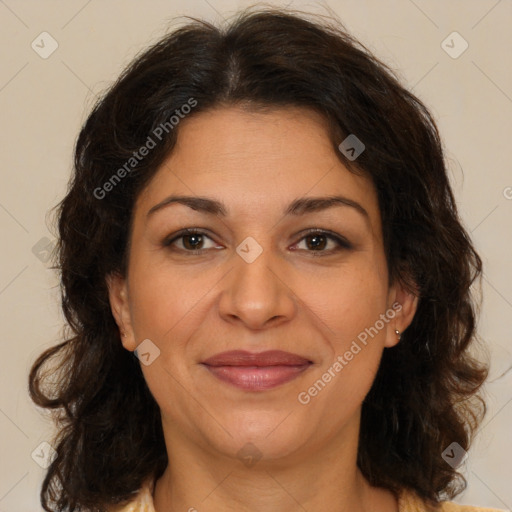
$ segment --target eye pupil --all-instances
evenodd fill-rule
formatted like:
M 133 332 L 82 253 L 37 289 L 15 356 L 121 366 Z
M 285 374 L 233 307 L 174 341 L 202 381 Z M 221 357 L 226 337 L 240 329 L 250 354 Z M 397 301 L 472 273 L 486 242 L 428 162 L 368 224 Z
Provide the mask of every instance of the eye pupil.
M 198 234 L 190 234 L 188 235 L 183 235 L 183 245 L 188 249 L 197 249 L 200 244 L 202 243 L 202 235 Z M 195 242 L 190 243 L 190 240 L 195 240 Z M 189 242 L 186 241 L 189 240 Z
M 311 243 L 307 242 L 308 248 L 312 249 L 313 248 L 317 249 L 320 248 L 324 248 L 326 243 L 326 237 L 323 235 L 311 235 L 306 238 L 308 240 L 313 240 L 313 242 Z

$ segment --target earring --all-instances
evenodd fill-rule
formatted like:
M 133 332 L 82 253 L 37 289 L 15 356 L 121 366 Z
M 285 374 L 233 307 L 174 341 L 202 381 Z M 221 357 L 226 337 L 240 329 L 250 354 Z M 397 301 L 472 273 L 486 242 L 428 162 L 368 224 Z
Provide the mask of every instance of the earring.
M 399 330 L 395 329 L 395 332 L 398 337 L 399 340 L 401 340 L 401 334 Z

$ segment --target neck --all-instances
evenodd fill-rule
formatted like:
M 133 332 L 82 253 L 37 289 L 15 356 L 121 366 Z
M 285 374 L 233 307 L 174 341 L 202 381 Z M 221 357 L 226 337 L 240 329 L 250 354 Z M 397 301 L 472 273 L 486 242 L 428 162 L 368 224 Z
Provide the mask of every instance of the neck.
M 392 493 L 384 489 L 371 487 L 357 467 L 357 444 L 359 424 L 358 420 L 346 426 L 341 433 L 322 446 L 306 443 L 307 447 L 282 457 L 267 459 L 264 455 L 256 462 L 244 464 L 236 455 L 230 456 L 190 439 L 187 435 L 164 428 L 169 462 L 167 469 L 156 483 L 154 493 L 154 504 L 156 512 L 183 511 L 211 512 L 221 510 L 228 512 L 252 512 L 256 510 L 287 512 L 302 510 L 317 512 L 328 510 L 354 512 L 398 512 L 397 501 Z

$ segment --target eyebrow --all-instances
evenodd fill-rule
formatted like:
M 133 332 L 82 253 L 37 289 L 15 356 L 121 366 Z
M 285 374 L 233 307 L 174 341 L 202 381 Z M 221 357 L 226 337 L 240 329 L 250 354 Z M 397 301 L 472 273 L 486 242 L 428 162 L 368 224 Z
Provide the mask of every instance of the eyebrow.
M 328 208 L 344 206 L 353 208 L 363 216 L 367 220 L 369 220 L 369 215 L 366 209 L 360 204 L 353 200 L 343 196 L 335 195 L 337 196 L 315 197 L 305 197 L 297 199 L 290 203 L 284 212 L 285 216 L 292 215 L 296 216 L 328 209 Z M 158 211 L 172 204 L 176 203 L 184 205 L 194 210 L 223 217 L 227 217 L 227 209 L 222 202 L 207 197 L 191 196 L 183 196 L 171 195 L 152 207 L 145 217 L 149 217 Z

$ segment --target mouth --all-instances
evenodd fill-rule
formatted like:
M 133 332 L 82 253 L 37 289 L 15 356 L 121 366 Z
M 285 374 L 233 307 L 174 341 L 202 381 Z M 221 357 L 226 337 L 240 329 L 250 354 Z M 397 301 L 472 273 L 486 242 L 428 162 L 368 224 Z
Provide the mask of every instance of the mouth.
M 220 353 L 200 363 L 207 368 L 212 375 L 222 381 L 247 391 L 262 391 L 270 389 L 295 379 L 311 366 L 313 362 L 296 354 L 275 350 L 259 353 L 252 353 L 244 351 L 233 351 Z

